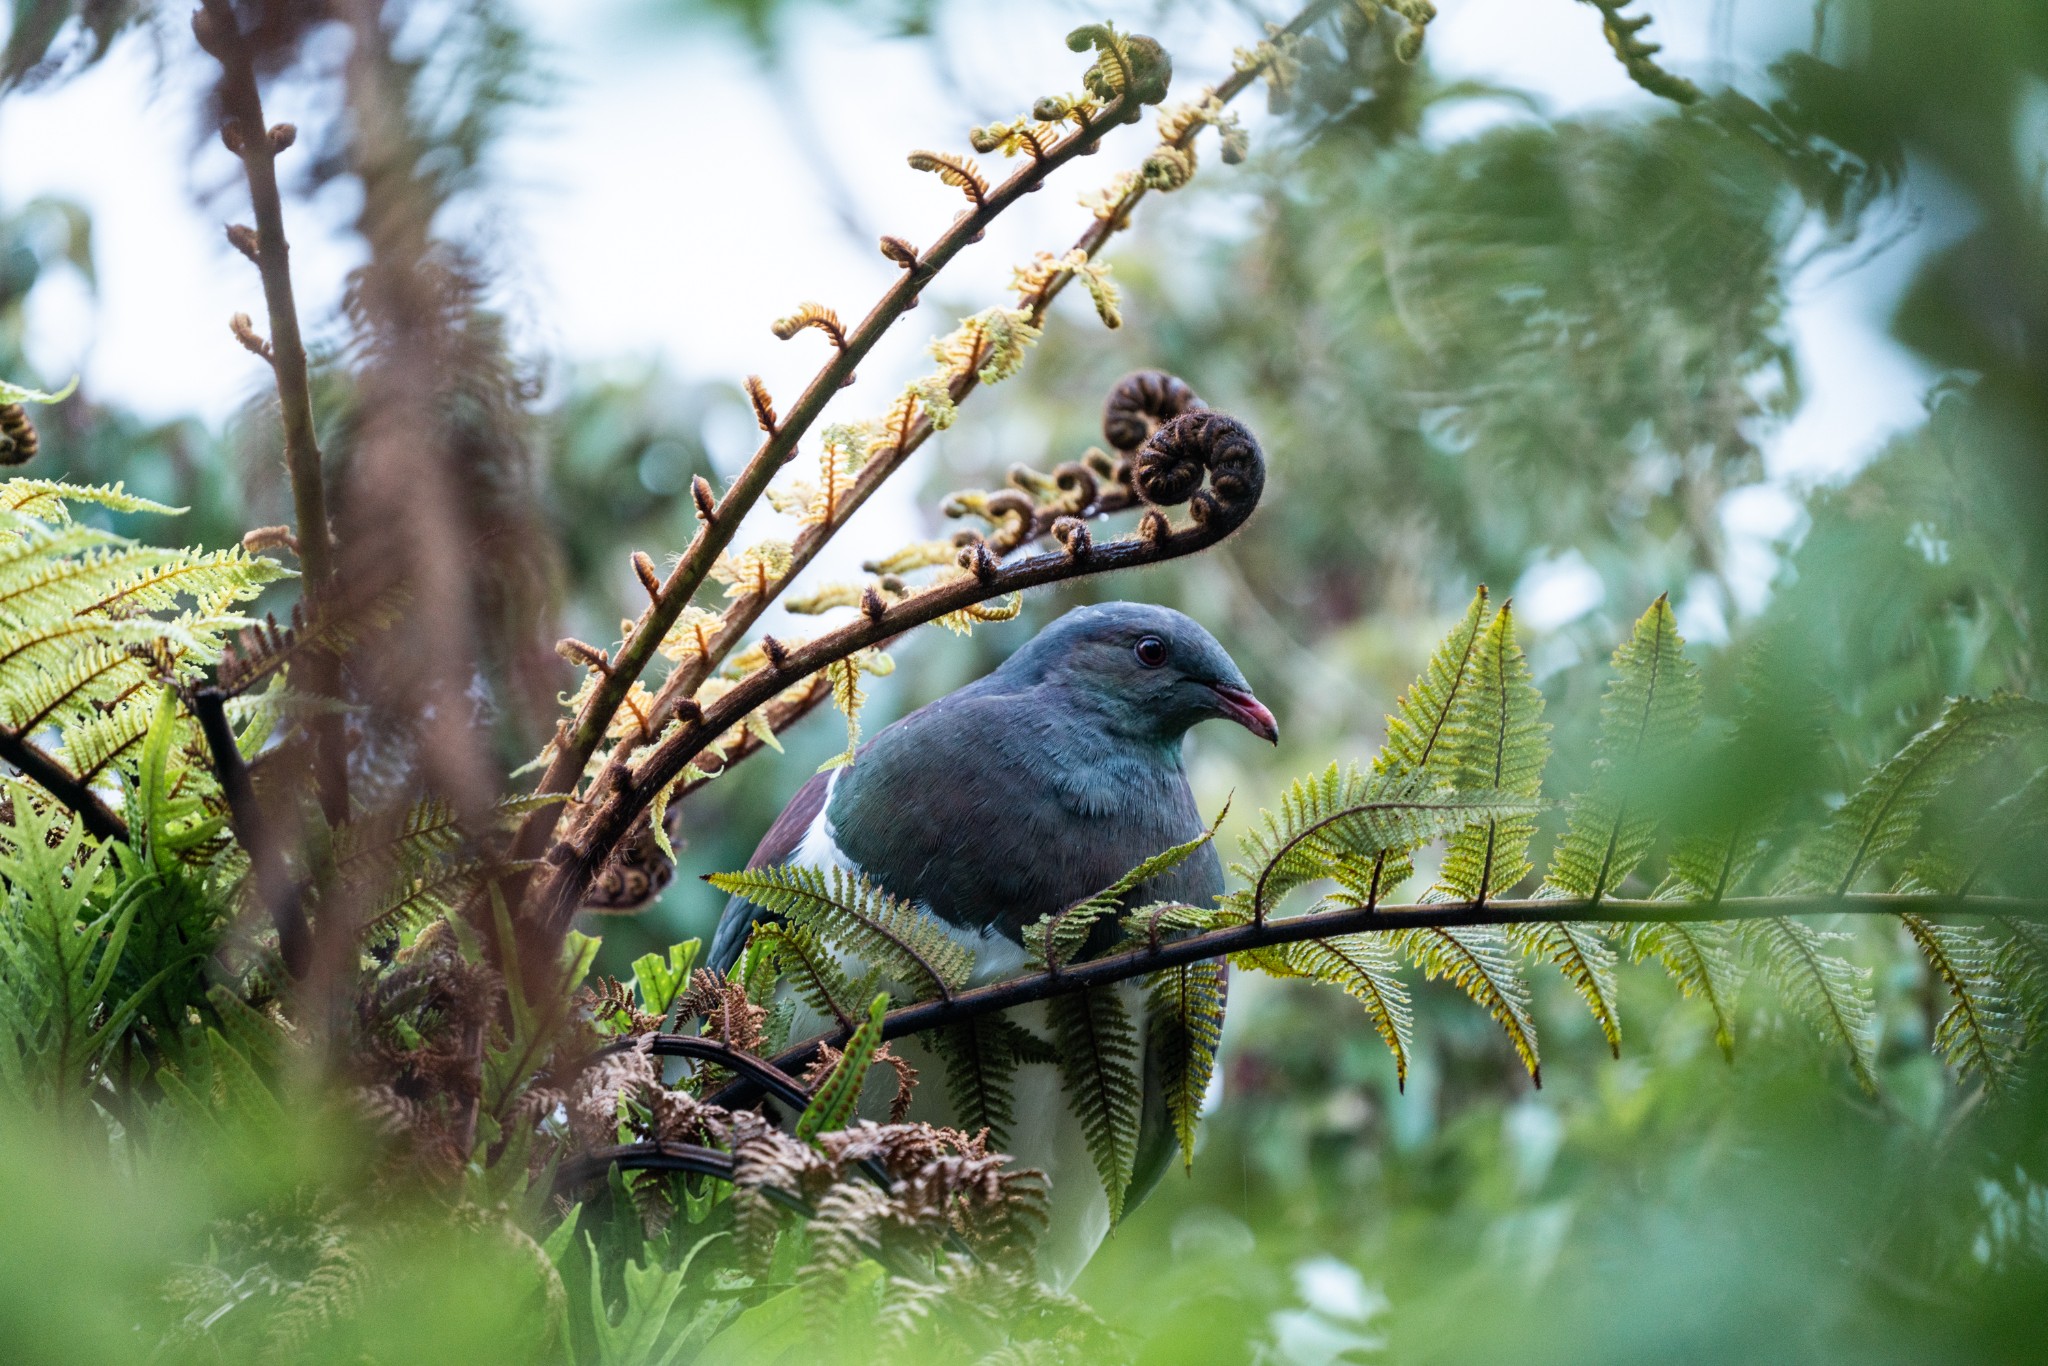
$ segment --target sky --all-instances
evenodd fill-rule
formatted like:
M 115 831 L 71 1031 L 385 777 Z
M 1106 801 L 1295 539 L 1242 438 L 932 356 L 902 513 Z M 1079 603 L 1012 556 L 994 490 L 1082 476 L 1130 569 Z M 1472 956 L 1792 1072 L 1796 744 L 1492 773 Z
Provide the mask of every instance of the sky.
M 526 1 L 527 16 L 555 90 L 547 106 L 522 115 L 499 152 L 503 183 L 485 209 L 531 350 L 564 364 L 628 364 L 656 356 L 693 381 L 763 376 L 773 393 L 794 398 L 821 358 L 816 334 L 781 343 L 768 323 L 810 298 L 857 318 L 896 273 L 872 245 L 882 231 L 927 241 L 955 214 L 959 194 L 903 163 L 911 147 L 963 148 L 966 126 L 1022 111 L 1040 93 L 1073 87 L 1080 62 L 1060 41 L 1074 22 L 1103 14 L 1160 38 L 1176 56 L 1178 92 L 1226 73 L 1232 48 L 1256 36 L 1242 5 L 1206 0 L 1158 8 L 1124 4 L 942 5 L 937 75 L 923 46 L 893 40 L 829 7 L 803 8 L 782 67 L 771 72 L 735 37 L 659 19 L 649 0 Z M 96 297 L 68 279 L 40 288 L 31 306 L 30 357 L 48 379 L 79 371 L 95 396 L 158 418 L 192 412 L 219 423 L 268 378 L 227 332 L 230 313 L 264 314 L 256 273 L 223 242 L 221 224 L 248 216 L 232 159 L 194 126 L 195 91 L 158 77 L 157 44 L 184 53 L 193 41 L 181 22 L 125 37 L 99 67 L 51 91 L 0 100 L 0 209 L 47 194 L 76 199 L 93 211 L 100 278 Z M 1796 279 L 1788 324 L 1807 383 L 1803 408 L 1766 443 L 1770 483 L 1733 497 L 1724 509 L 1741 609 L 1760 606 L 1783 538 L 1797 531 L 1799 492 L 1857 469 L 1890 433 L 1916 422 L 1931 375 L 1885 335 L 1885 317 L 1935 230 L 1907 222 L 1889 248 L 1849 269 L 1830 257 Z M 1441 0 L 1428 47 L 1441 73 L 1524 89 L 1557 114 L 1643 102 L 1603 43 L 1596 12 L 1569 0 Z M 1728 75 L 1754 90 L 1771 55 L 1809 39 L 1807 7 L 1778 0 L 1668 0 L 1647 5 L 1672 67 L 1709 81 Z M 949 270 L 941 292 L 961 300 L 1001 298 L 1012 265 L 1069 242 L 1087 219 L 1074 196 L 1144 155 L 1150 124 L 1111 134 L 1102 152 L 1011 211 Z M 332 328 L 345 273 L 360 259 L 347 181 L 287 206 L 297 291 L 309 332 Z M 1560 625 L 1599 603 L 1598 575 L 1568 556 L 1537 566 L 1517 591 L 1531 626 Z M 923 345 L 951 322 L 935 310 L 909 316 L 862 367 L 866 409 L 924 367 Z M 875 538 L 902 540 L 907 503 L 879 499 L 847 541 L 850 562 Z M 755 442 L 751 421 L 737 408 L 706 432 L 716 462 L 734 469 Z M 1506 109 L 1469 106 L 1430 135 L 1460 137 Z M 1684 625 L 1709 640 L 1725 628 L 1700 616 Z M 1262 101 L 1241 101 L 1258 146 Z M 272 120 L 294 119 L 289 93 L 271 101 Z M 1063 300 L 1071 323 L 1086 301 Z

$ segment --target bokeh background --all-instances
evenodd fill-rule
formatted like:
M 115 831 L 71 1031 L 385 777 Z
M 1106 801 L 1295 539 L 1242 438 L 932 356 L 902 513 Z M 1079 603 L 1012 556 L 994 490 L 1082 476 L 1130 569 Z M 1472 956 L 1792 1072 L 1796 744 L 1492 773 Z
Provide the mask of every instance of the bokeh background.
M 1421 63 L 1371 62 L 1299 88 L 1289 109 L 1248 112 L 1254 156 L 1148 202 L 1112 255 L 1126 325 L 1112 333 L 1069 296 L 1020 380 L 976 398 L 842 538 L 817 578 L 946 529 L 942 495 L 1085 449 L 1109 384 L 1131 368 L 1169 368 L 1262 435 L 1273 473 L 1266 504 L 1236 542 L 1192 562 L 1030 599 L 1022 622 L 906 641 L 874 694 L 871 727 L 973 678 L 1085 594 L 1178 605 L 1222 637 L 1283 724 L 1277 752 L 1215 727 L 1192 737 L 1189 763 L 1205 806 L 1236 800 L 1225 838 L 1296 774 L 1376 750 L 1389 704 L 1480 582 L 1512 597 L 1560 742 L 1547 790 L 1572 790 L 1610 651 L 1650 599 L 1665 591 L 1724 711 L 1741 695 L 1813 720 L 1796 781 L 1833 800 L 1961 693 L 2040 690 L 2048 262 L 2048 14 L 2024 0 L 1957 8 L 1924 0 L 1670 0 L 1636 7 L 1707 100 L 1684 112 L 1637 89 L 1608 52 L 1595 9 L 1568 0 L 1444 0 Z M 1732 1065 L 1713 1047 L 1704 1015 L 1650 974 L 1624 977 L 1630 1041 L 1615 1062 L 1560 980 L 1539 982 L 1546 1085 L 1535 1090 L 1488 1021 L 1453 997 L 1420 990 L 1421 1046 L 1404 1092 L 1364 1019 L 1334 992 L 1240 989 L 1201 1158 L 1122 1227 L 1078 1288 L 1152 1360 L 2031 1360 L 2048 1313 L 2048 1127 L 2031 1092 L 1989 1110 L 1929 1054 L 1940 989 L 1887 926 L 1851 927 L 1881 1003 L 1881 1091 L 1873 1098 L 1758 990 Z M 958 0 L 597 0 L 577 6 L 454 0 L 406 7 L 416 125 L 431 134 L 436 234 L 475 268 L 474 336 L 518 403 L 476 443 L 476 553 L 494 567 L 482 695 L 509 771 L 552 729 L 556 635 L 610 642 L 637 593 L 625 552 L 671 555 L 689 539 L 689 479 L 733 473 L 755 443 L 741 378 L 793 395 L 814 366 L 813 339 L 776 342 L 767 323 L 807 298 L 856 316 L 893 275 L 875 236 L 927 237 L 953 214 L 953 194 L 902 161 L 1072 83 L 1064 31 L 1102 16 L 1165 42 L 1186 95 L 1284 13 L 1251 3 L 989 5 Z M 82 388 L 46 422 L 47 474 L 128 484 L 193 510 L 176 533 L 213 546 L 288 517 L 265 376 L 225 326 L 261 292 L 219 227 L 245 214 L 236 166 L 199 117 L 206 67 L 174 5 L 70 27 L 0 100 L 0 375 Z M 696 875 L 739 865 L 792 789 L 844 740 L 824 713 L 690 803 L 677 879 L 645 914 L 593 924 L 611 964 L 709 929 L 721 902 Z M 1073 197 L 1143 154 L 1135 133 L 1005 217 L 864 366 L 854 405 L 919 373 L 925 340 L 1000 297 L 1013 265 L 1068 243 L 1087 219 Z M 301 308 L 322 357 L 347 357 L 359 191 L 309 135 L 287 206 Z M 37 1189 L 32 1166 L 12 1176 L 23 1243 L 0 1258 L 11 1316 L 90 1249 Z M 337 117 L 317 46 L 267 104 L 314 135 Z M 329 371 L 321 390 L 347 460 L 345 385 Z M 181 1193 L 137 1237 L 175 1242 Z

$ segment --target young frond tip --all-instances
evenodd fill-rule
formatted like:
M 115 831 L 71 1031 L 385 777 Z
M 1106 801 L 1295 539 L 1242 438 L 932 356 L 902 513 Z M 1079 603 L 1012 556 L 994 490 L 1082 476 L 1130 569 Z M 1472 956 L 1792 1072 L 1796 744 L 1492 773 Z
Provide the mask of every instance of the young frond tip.
M 924 150 L 916 150 L 909 154 L 907 161 L 911 168 L 936 174 L 945 184 L 962 190 L 978 209 L 985 207 L 989 186 L 971 159 Z
M 634 551 L 631 557 L 631 562 L 635 575 L 651 599 L 658 600 L 661 592 L 661 579 L 652 558 L 643 551 Z
M 778 339 L 789 340 L 806 328 L 815 328 L 825 333 L 836 347 L 843 351 L 847 344 L 845 332 L 835 311 L 820 304 L 806 301 L 793 313 L 775 321 L 771 330 Z
M 239 312 L 232 315 L 229 324 L 231 333 L 245 350 L 271 364 L 275 365 L 275 356 L 270 342 L 257 333 L 249 314 Z
M 12 466 L 27 462 L 37 454 L 40 440 L 23 404 L 15 403 L 0 404 L 0 465 Z
M 761 377 L 757 375 L 748 375 L 745 381 L 744 386 L 758 426 L 766 435 L 774 436 L 778 427 L 777 418 L 772 399 Z
M 556 643 L 555 651 L 559 657 L 572 664 L 604 674 L 610 674 L 611 660 L 608 652 L 573 637 L 564 637 Z
M 241 541 L 242 548 L 252 556 L 279 549 L 286 549 L 296 556 L 299 552 L 299 544 L 289 525 L 274 525 L 255 528 L 246 533 Z
M 915 269 L 919 264 L 917 252 L 914 246 L 904 238 L 892 235 L 883 235 L 879 241 L 879 249 L 884 257 L 905 269 Z

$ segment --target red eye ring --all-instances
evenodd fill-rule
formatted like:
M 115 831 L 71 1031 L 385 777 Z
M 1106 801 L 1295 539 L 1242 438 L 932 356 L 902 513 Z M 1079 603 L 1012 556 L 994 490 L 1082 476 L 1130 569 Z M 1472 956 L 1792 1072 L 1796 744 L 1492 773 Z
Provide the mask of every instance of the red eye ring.
M 1149 635 L 1141 638 L 1135 643 L 1134 652 L 1140 664 L 1148 668 L 1159 668 L 1167 662 L 1168 650 L 1164 642 L 1158 637 Z

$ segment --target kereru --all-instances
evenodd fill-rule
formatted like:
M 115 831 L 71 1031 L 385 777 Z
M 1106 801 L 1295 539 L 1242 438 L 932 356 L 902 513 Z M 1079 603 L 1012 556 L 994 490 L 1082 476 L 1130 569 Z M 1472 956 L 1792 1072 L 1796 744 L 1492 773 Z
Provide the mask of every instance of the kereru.
M 852 870 L 937 919 L 976 955 L 976 984 L 1027 971 L 1023 928 L 1115 882 L 1141 861 L 1205 829 L 1182 767 L 1182 737 L 1200 720 L 1225 717 L 1274 742 L 1277 724 L 1222 646 L 1194 620 L 1177 611 L 1133 602 L 1076 608 L 1053 622 L 993 673 L 893 723 L 862 747 L 852 765 L 815 776 L 797 793 L 756 850 L 750 868 L 792 863 Z M 1052 1222 L 1038 1254 L 1041 1278 L 1064 1288 L 1086 1263 L 1110 1227 L 1109 1206 L 1079 1124 L 1066 1107 L 1053 1065 L 1025 1063 L 1015 1078 L 1015 1123 L 1006 1146 L 1021 1164 L 1045 1171 L 1051 1185 Z M 1176 867 L 1130 892 L 1128 905 L 1166 900 L 1208 906 L 1225 888 L 1214 847 L 1204 846 Z M 1152 1069 L 1148 1066 L 1139 1153 L 1126 1204 L 1141 1198 L 1163 1169 L 1174 1142 Z M 939 1064 L 909 1039 L 895 1045 L 921 1072 L 911 1117 L 947 1124 L 952 1117 Z M 709 962 L 730 971 L 760 910 L 734 896 L 717 927 Z M 1013 1011 L 1015 1022 L 1046 1038 L 1043 1003 Z M 798 1020 L 791 1039 L 822 1031 L 825 1020 Z M 1126 983 L 1127 1004 L 1143 1030 L 1139 989 Z

